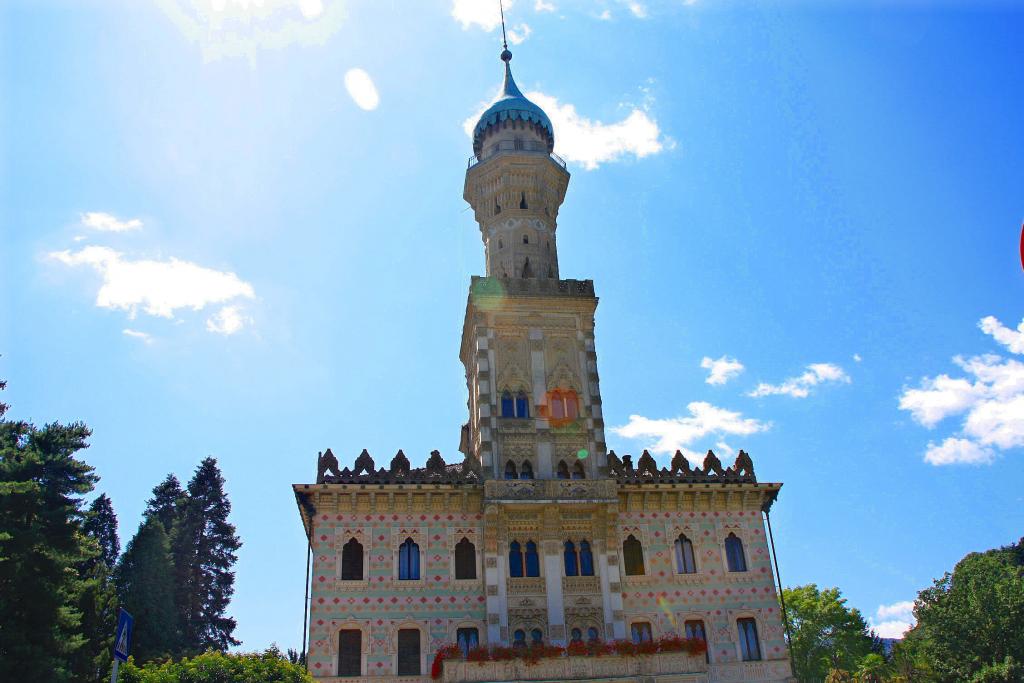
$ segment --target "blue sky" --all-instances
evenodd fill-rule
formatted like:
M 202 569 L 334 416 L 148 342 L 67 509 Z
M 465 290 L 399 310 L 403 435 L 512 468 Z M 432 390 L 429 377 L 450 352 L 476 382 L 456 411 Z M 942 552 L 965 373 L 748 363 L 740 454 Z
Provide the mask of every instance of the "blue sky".
M 773 522 L 784 584 L 835 585 L 888 633 L 908 618 L 904 604 L 967 552 L 1015 541 L 1024 525 L 1024 280 L 1017 247 L 1024 211 L 1024 67 L 1018 46 L 1024 13 L 1010 4 L 789 3 L 514 1 L 508 10 L 518 84 L 551 115 L 573 179 L 558 224 L 562 275 L 593 279 L 599 296 L 597 342 L 610 444 L 619 454 L 650 448 L 750 452 L 761 480 L 784 481 Z M 214 455 L 223 468 L 241 538 L 233 614 L 246 648 L 300 644 L 305 549 L 290 484 L 314 478 L 316 452 L 329 446 L 346 462 L 366 448 L 381 462 L 402 447 L 416 465 L 434 448 L 455 460 L 466 397 L 458 345 L 469 277 L 483 272 L 483 247 L 461 190 L 470 145 L 463 124 L 493 96 L 501 77 L 500 42 L 489 3 L 269 0 L 13 1 L 0 8 L 0 200 L 0 368 L 13 416 L 37 422 L 83 420 L 95 430 L 87 457 L 116 506 L 124 542 L 134 531 L 151 488 L 170 471 L 186 481 L 202 456 Z

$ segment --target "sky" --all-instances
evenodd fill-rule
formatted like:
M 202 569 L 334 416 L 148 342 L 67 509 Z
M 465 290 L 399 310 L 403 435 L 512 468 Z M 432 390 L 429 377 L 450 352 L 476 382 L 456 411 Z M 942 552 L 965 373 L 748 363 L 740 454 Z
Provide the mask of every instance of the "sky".
M 1024 530 L 1024 283 L 1018 247 L 1024 212 L 1024 64 L 1019 47 L 1024 10 L 1009 3 L 976 3 L 517 0 L 506 2 L 513 70 L 521 88 L 550 115 L 572 178 L 559 219 L 561 275 L 594 280 L 599 300 L 596 334 L 608 444 L 621 455 L 649 449 L 663 465 L 678 447 L 695 459 L 711 448 L 726 461 L 741 447 L 751 454 L 760 480 L 785 482 L 771 515 L 783 585 L 837 586 L 883 635 L 898 635 L 910 624 L 909 601 L 967 553 L 1015 542 Z M 455 462 L 467 395 L 457 351 L 470 276 L 484 272 L 483 245 L 461 190 L 471 145 L 466 129 L 501 85 L 500 26 L 491 2 L 344 0 L 11 0 L 0 7 L 0 367 L 11 417 L 37 422 L 82 420 L 94 431 L 85 454 L 119 515 L 122 544 L 135 532 L 151 489 L 170 472 L 185 482 L 203 457 L 213 455 L 221 465 L 241 540 L 232 613 L 243 649 L 301 646 L 305 545 L 291 485 L 314 480 L 317 451 L 331 447 L 345 464 L 364 448 L 385 464 L 400 447 L 417 466 L 434 448 Z

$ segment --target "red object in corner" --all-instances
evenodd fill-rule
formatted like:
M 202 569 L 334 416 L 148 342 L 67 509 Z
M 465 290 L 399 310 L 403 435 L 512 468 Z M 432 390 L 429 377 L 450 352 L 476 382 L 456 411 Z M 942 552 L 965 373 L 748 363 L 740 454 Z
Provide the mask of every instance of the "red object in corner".
M 1024 223 L 1022 223 L 1021 239 L 1020 244 L 1020 248 L 1021 260 L 1022 268 L 1024 268 Z

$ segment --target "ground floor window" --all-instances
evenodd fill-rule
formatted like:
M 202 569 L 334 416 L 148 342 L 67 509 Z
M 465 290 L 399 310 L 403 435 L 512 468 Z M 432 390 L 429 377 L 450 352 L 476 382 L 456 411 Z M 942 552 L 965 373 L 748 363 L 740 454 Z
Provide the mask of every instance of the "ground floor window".
M 651 624 L 648 622 L 634 622 L 631 626 L 631 635 L 633 642 L 638 644 L 642 642 L 647 642 L 653 639 Z
M 416 629 L 400 629 L 398 635 L 397 676 L 421 676 L 420 655 L 420 631 Z
M 361 658 L 362 654 L 361 631 L 356 629 L 339 631 L 338 668 L 338 677 L 356 677 L 361 676 Z
M 738 619 L 737 622 L 741 651 L 741 656 L 744 661 L 756 661 L 761 659 L 758 635 L 755 620 L 751 618 Z
M 470 650 L 477 648 L 479 644 L 478 628 L 467 628 L 461 628 L 457 629 L 457 644 L 463 655 L 466 656 Z

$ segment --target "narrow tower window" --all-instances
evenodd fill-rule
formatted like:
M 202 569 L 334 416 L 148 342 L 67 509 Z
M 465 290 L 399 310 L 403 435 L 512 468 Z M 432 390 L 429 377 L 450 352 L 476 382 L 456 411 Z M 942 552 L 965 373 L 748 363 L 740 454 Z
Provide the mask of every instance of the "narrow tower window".
M 525 244 L 529 244 L 529 238 L 528 234 L 524 233 L 522 237 L 522 243 Z
M 529 208 L 525 197 L 525 193 L 521 193 L 521 200 L 519 206 L 519 208 L 524 210 Z
M 500 214 L 501 212 L 501 207 L 499 203 L 495 199 L 495 204 L 494 213 L 496 214 Z

